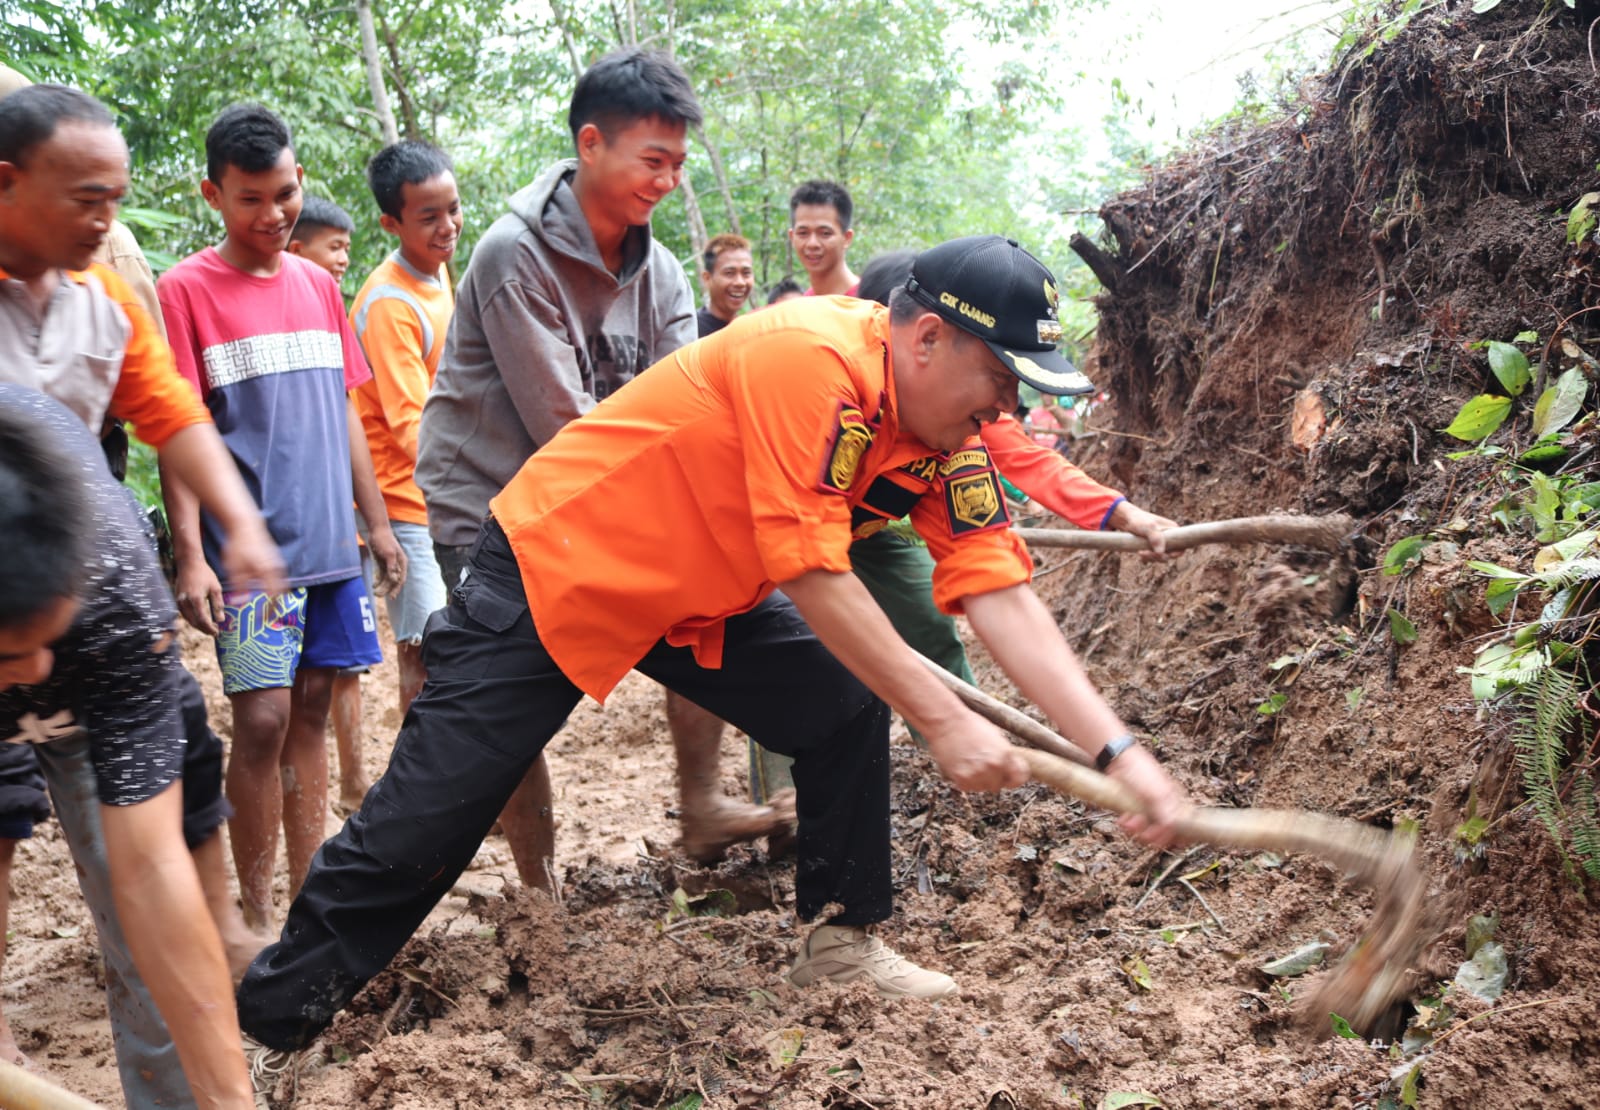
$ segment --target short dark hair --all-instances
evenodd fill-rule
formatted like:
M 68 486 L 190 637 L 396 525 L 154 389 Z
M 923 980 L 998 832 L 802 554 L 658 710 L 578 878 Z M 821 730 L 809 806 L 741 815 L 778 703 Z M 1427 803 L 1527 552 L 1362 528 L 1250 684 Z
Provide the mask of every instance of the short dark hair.
M 709 240 L 702 256 L 703 270 L 708 273 L 712 271 L 720 254 L 729 251 L 741 250 L 749 251 L 751 246 L 748 240 L 740 235 L 729 233 L 722 233 Z
M 856 294 L 860 299 L 876 301 L 881 304 L 888 305 L 892 291 L 906 285 L 918 252 L 909 249 L 882 252 L 872 257 L 861 271 Z
M 418 185 L 453 169 L 450 158 L 436 146 L 422 141 L 404 140 L 386 147 L 373 156 L 367 167 L 367 180 L 378 206 L 384 214 L 400 220 L 403 210 L 402 187 L 406 184 Z
M 792 191 L 789 204 L 792 225 L 796 208 L 801 205 L 832 205 L 839 216 L 841 230 L 850 230 L 853 214 L 853 202 L 847 189 L 837 182 L 815 179 L 803 182 Z
M 938 317 L 945 334 L 951 337 L 954 344 L 964 347 L 969 346 L 968 341 L 981 342 L 979 337 L 933 311 L 911 294 L 904 282 L 890 289 L 887 303 L 890 310 L 890 321 L 892 325 L 902 325 L 930 313 Z
M 341 206 L 329 200 L 307 194 L 303 199 L 301 212 L 291 233 L 291 241 L 308 242 L 322 231 L 329 230 L 351 234 L 354 229 L 353 219 Z
M 89 509 L 82 464 L 53 442 L 46 426 L 37 425 L 17 409 L 0 408 L 0 533 L 6 536 L 4 564 L 0 569 L 0 627 L 13 628 L 34 618 L 59 599 L 77 595 L 87 563 L 93 518 Z
M 792 294 L 803 294 L 805 289 L 792 277 L 786 276 L 773 284 L 767 292 L 766 299 L 768 304 L 780 297 Z
M 67 122 L 81 122 L 115 128 L 115 122 L 108 109 L 96 99 L 76 89 L 56 84 L 36 84 L 19 89 L 0 100 L 0 160 L 21 166 L 35 148 L 50 140 L 59 126 Z
M 592 123 L 608 138 L 639 120 L 654 118 L 688 127 L 699 126 L 704 116 L 685 72 L 667 54 L 628 46 L 604 55 L 579 76 L 567 117 L 574 142 L 583 125 Z
M 231 165 L 246 173 L 260 173 L 272 168 L 286 148 L 292 148 L 291 131 L 281 118 L 259 104 L 239 103 L 224 109 L 217 117 L 207 132 L 205 141 L 207 178 L 218 185 L 226 168 Z

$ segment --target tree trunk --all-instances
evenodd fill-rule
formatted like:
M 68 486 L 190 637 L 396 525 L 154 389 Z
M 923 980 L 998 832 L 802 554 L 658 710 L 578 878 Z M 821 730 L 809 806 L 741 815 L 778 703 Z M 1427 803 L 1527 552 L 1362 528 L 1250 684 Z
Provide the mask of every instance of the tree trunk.
M 577 45 L 569 24 L 569 16 L 560 0 L 551 0 L 551 10 L 556 23 L 559 27 L 568 55 L 569 62 L 575 80 L 581 76 L 584 69 Z
M 384 82 L 380 61 L 371 0 L 355 0 L 360 32 L 361 49 L 374 108 L 381 127 L 385 143 L 392 144 L 399 141 L 399 133 Z
M 738 212 L 731 193 L 731 189 L 719 151 L 709 138 L 703 126 L 696 126 L 695 135 L 708 154 L 718 190 L 723 200 L 728 222 L 727 230 L 735 234 L 742 234 Z
M 397 97 L 400 103 L 400 114 L 405 123 L 405 138 L 420 141 L 425 138 L 417 116 L 416 107 L 411 99 L 403 73 L 400 59 L 397 36 L 385 23 L 380 20 L 383 40 L 389 57 L 391 70 L 396 86 Z
M 703 253 L 709 238 L 697 195 L 686 172 L 682 179 L 681 185 L 688 221 L 692 249 L 697 260 Z

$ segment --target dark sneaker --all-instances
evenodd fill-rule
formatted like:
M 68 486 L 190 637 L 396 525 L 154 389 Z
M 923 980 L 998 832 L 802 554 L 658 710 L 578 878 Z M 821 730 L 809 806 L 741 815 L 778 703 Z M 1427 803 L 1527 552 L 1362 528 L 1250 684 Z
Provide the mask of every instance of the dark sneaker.
M 954 995 L 958 989 L 956 982 L 946 974 L 922 968 L 890 949 L 863 928 L 824 925 L 815 929 L 806 940 L 788 978 L 796 987 L 807 987 L 823 980 L 841 984 L 863 979 L 870 980 L 885 997 L 907 997 L 932 1000 Z

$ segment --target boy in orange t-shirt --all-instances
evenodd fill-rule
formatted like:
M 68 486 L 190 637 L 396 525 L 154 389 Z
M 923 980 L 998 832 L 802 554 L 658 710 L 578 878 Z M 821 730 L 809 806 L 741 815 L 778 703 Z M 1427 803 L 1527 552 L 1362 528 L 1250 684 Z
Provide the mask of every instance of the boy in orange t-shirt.
M 454 254 L 465 221 L 449 157 L 431 144 L 406 140 L 385 148 L 372 158 L 368 168 L 369 185 L 381 211 L 380 226 L 398 239 L 398 248 L 368 276 L 349 312 L 374 377 L 354 393 L 392 529 L 407 555 L 408 575 L 400 590 L 386 597 L 400 668 L 399 708 L 403 717 L 425 678 L 420 656 L 424 626 L 431 613 L 445 605 L 446 593 L 428 532 L 426 505 L 414 479 L 421 415 L 444 348 L 454 304 L 446 266 Z

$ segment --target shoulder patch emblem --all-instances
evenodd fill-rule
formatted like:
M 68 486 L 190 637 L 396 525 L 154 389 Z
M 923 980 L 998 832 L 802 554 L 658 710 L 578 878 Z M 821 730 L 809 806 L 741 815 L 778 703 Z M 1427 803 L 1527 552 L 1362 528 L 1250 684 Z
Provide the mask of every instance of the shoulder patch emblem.
M 860 461 L 873 442 L 874 432 L 860 409 L 841 402 L 817 487 L 820 491 L 847 494 L 853 484 Z
M 952 536 L 1010 526 L 1010 520 L 997 476 L 986 450 L 976 448 L 961 450 L 951 455 L 940 467 L 949 528 Z

